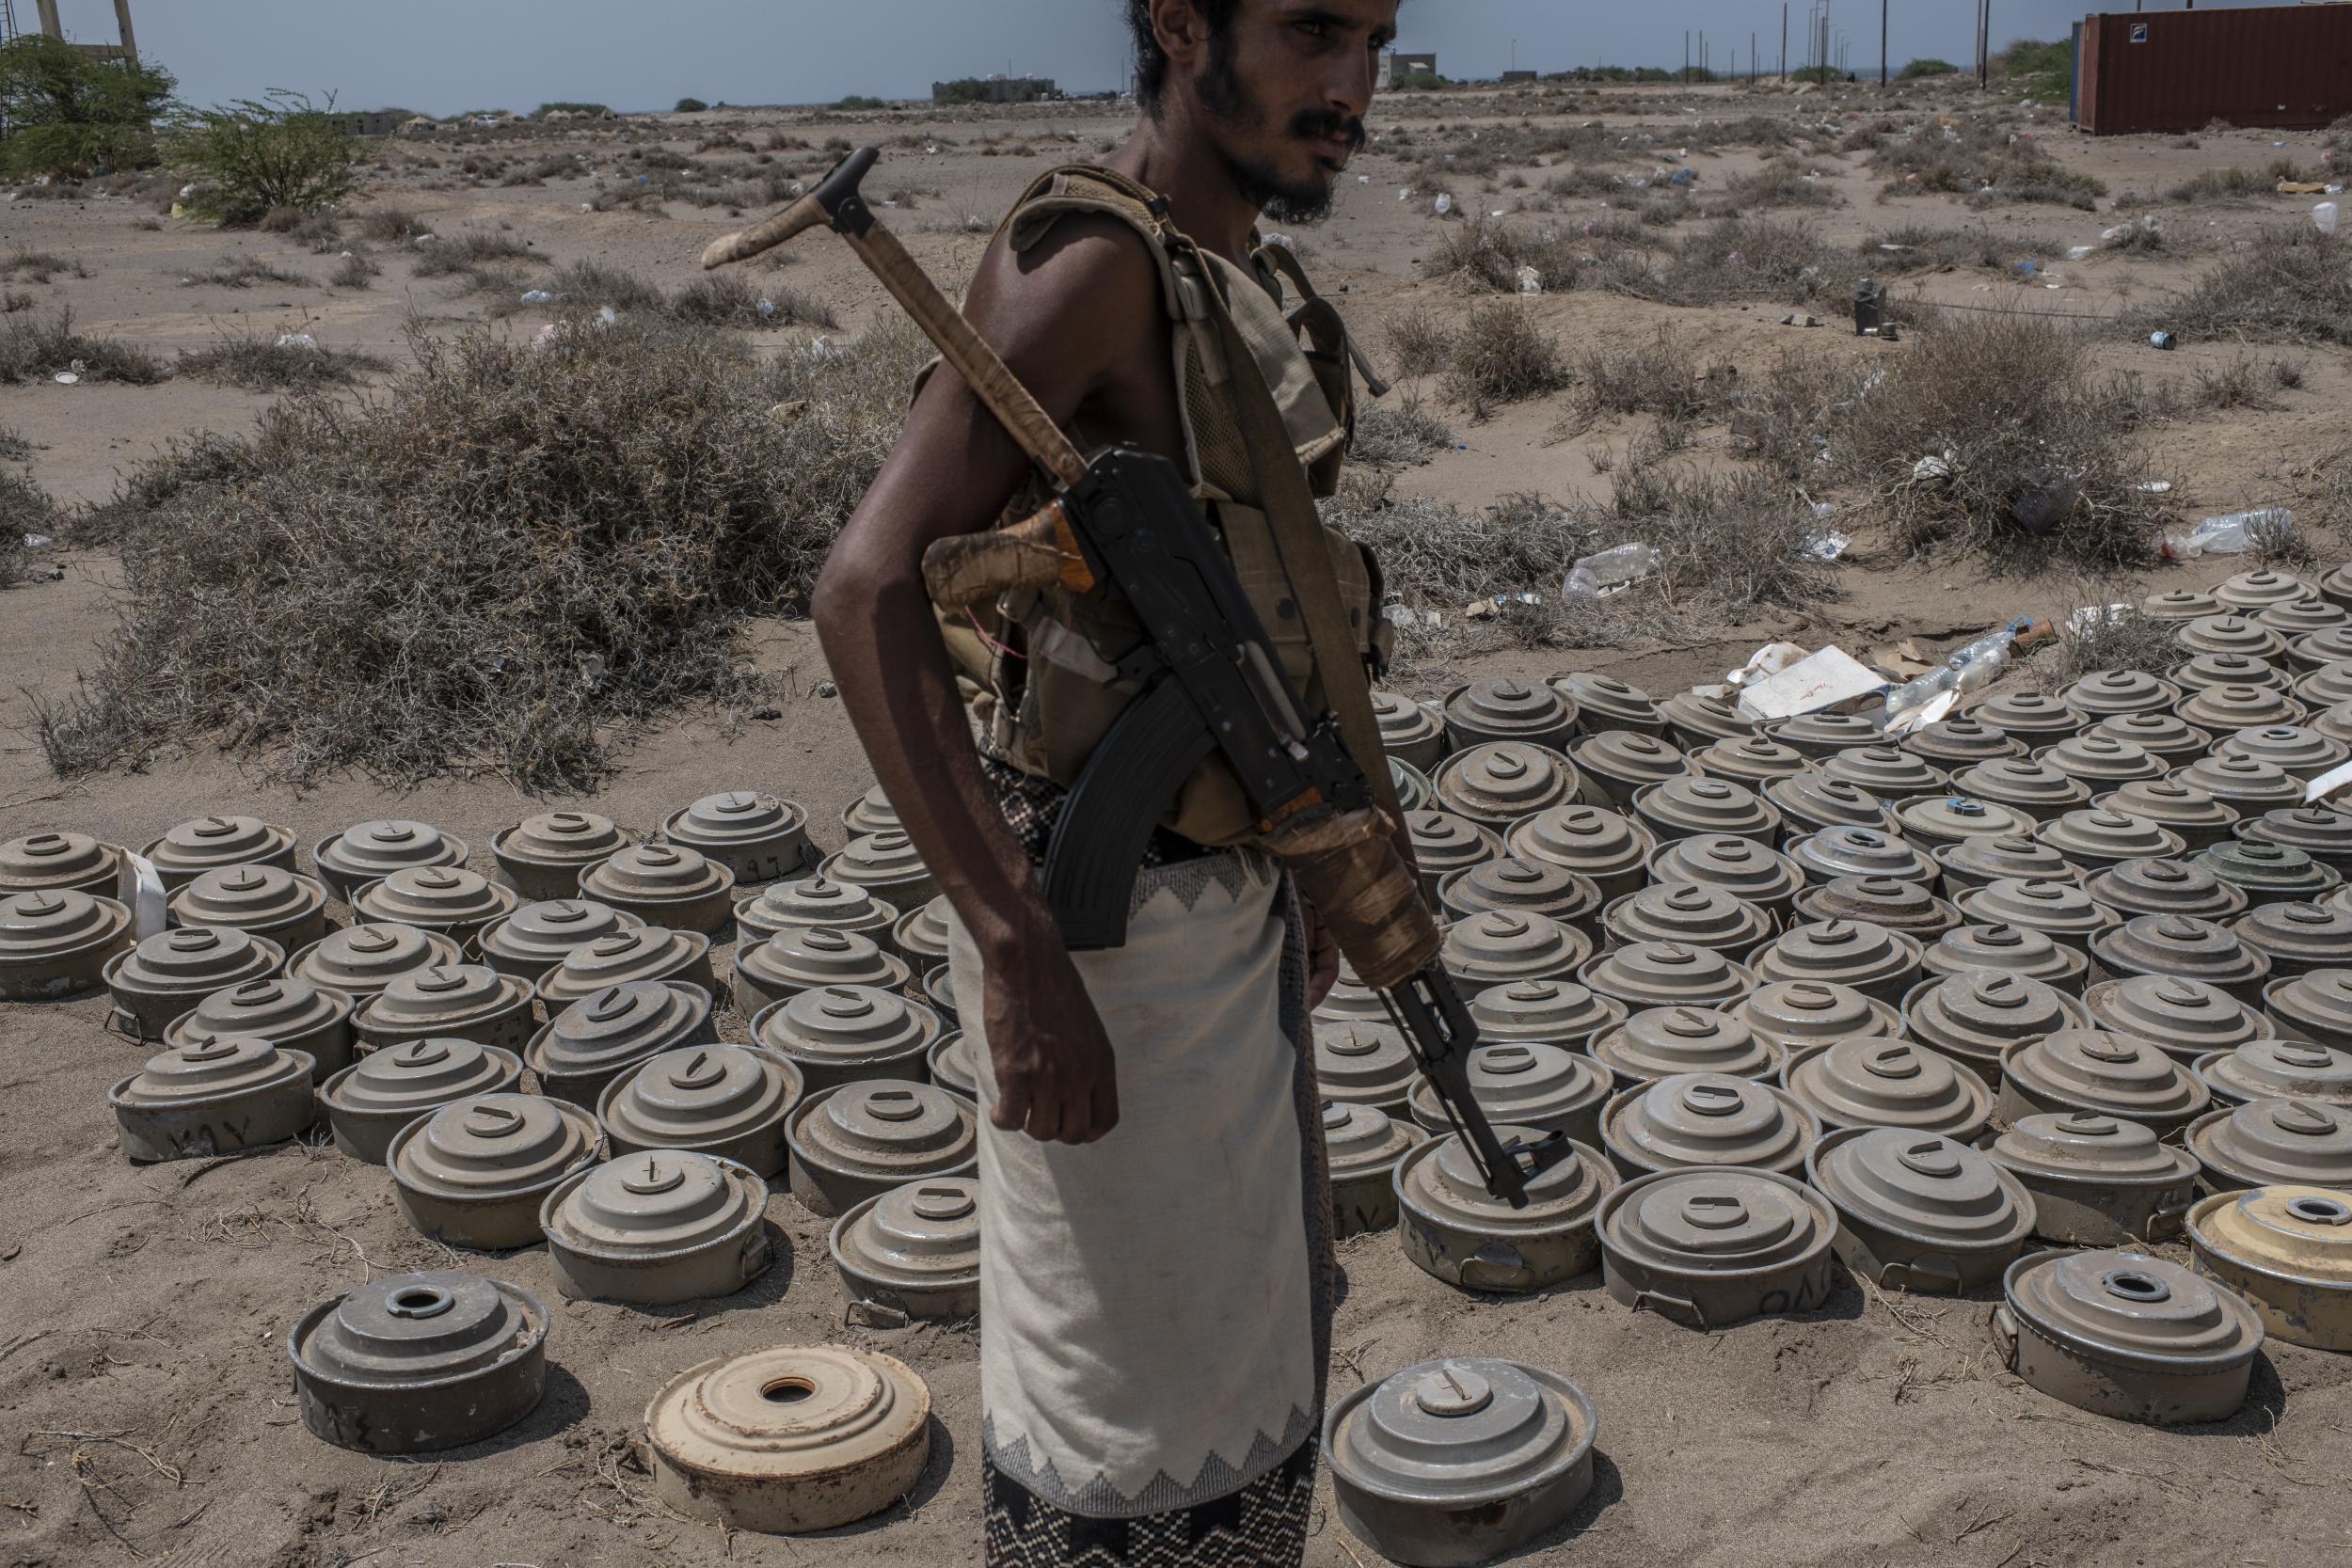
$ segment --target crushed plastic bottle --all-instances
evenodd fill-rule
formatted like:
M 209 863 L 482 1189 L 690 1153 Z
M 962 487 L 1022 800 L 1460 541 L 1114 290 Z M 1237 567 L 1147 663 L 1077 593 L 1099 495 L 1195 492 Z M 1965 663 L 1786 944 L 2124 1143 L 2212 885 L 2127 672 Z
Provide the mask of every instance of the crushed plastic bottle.
M 2028 618 L 2019 617 L 1996 632 L 1990 633 L 1950 652 L 1940 666 L 1887 692 L 1885 713 L 1890 724 L 1909 712 L 1920 708 L 1947 691 L 1970 692 L 1991 684 L 2007 669 L 2017 639 L 2031 624 Z
M 2259 533 L 2291 528 L 2295 521 L 2294 512 L 2284 507 L 2267 507 L 2204 518 L 2189 534 L 2166 538 L 2159 554 L 2167 560 L 2186 560 L 2208 554 L 2238 554 L 2251 548 Z
M 1626 543 L 1576 561 L 1563 582 L 1562 597 L 1570 600 L 1595 598 L 1611 594 L 1655 574 L 1661 563 L 1660 552 L 1652 546 L 1636 543 Z
M 2313 209 L 2313 220 L 2320 232 L 2326 235 L 2332 235 L 2337 232 L 2339 222 L 2339 206 L 2334 200 L 2319 202 Z

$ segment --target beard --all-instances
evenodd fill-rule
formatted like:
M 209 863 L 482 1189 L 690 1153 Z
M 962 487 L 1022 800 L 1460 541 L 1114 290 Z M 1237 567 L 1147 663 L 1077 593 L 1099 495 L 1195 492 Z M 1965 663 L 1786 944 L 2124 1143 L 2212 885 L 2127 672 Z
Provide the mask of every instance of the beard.
M 1310 224 L 1327 216 L 1336 201 L 1337 173 L 1321 170 L 1304 180 L 1286 179 L 1273 165 L 1238 159 L 1220 146 L 1219 155 L 1241 195 L 1265 215 L 1284 224 Z M 1257 132 L 1272 119 L 1261 100 L 1239 79 L 1230 31 L 1220 31 L 1211 39 L 1208 62 L 1197 84 L 1202 105 L 1235 126 Z M 1346 135 L 1358 150 L 1367 138 L 1362 121 L 1331 110 L 1305 110 L 1293 117 L 1286 134 L 1303 140 Z

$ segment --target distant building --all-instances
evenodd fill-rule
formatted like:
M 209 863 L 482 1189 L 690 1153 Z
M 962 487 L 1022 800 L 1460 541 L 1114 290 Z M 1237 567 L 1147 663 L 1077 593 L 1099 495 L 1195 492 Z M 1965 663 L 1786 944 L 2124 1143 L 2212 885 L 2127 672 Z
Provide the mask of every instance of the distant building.
M 1539 73 L 1533 70 L 1506 70 L 1499 79 L 1502 85 L 1533 84 L 1539 80 Z
M 393 135 L 414 114 L 404 108 L 389 108 L 358 113 L 338 112 L 331 117 L 347 135 L 376 137 Z
M 438 122 L 427 117 L 420 115 L 404 121 L 399 128 L 402 134 L 412 135 L 428 135 L 439 133 L 441 127 Z
M 1386 51 L 1381 54 L 1378 86 L 1383 88 L 1391 87 L 1399 80 L 1420 73 L 1438 75 L 1438 55 L 1435 52 L 1412 54 L 1396 51 Z
M 934 82 L 933 102 L 943 103 L 1019 103 L 1056 98 L 1059 96 L 1053 79 L 997 75 L 985 78 L 967 78 L 946 83 Z

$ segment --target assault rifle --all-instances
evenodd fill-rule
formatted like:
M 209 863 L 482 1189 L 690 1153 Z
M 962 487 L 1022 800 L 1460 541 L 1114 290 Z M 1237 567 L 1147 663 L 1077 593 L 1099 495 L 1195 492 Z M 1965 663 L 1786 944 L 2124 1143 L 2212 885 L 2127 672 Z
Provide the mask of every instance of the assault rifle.
M 958 610 L 1025 586 L 1110 594 L 1131 607 L 1146 639 L 1116 670 L 1139 694 L 1109 730 L 1071 791 L 1048 852 L 1044 890 L 1066 944 L 1075 952 L 1122 945 L 1133 885 L 1152 831 L 1167 815 L 1182 784 L 1212 754 L 1222 755 L 1259 819 L 1255 845 L 1283 863 L 1366 986 L 1377 992 L 1496 1198 L 1525 1208 L 1527 1180 L 1572 1156 L 1564 1133 L 1505 1146 L 1472 1096 L 1467 1072 L 1477 1027 L 1439 958 L 1439 930 L 1393 837 L 1398 829 L 1332 713 L 1311 714 L 1284 673 L 1223 548 L 1173 463 L 1135 448 L 1111 448 L 1087 461 L 863 200 L 858 187 L 879 156 L 869 148 L 851 154 L 783 214 L 711 244 L 702 258 L 707 269 L 756 255 L 820 224 L 841 234 L 1057 487 L 1054 499 L 1032 518 L 991 532 L 940 541 L 925 554 L 925 583 L 938 605 Z

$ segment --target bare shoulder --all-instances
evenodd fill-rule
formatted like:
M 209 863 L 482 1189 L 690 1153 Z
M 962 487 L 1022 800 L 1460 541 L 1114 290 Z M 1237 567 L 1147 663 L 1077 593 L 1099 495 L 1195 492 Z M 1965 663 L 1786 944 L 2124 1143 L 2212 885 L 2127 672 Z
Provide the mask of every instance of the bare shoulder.
M 966 307 L 975 325 L 1012 360 L 1047 347 L 1065 363 L 1083 363 L 1097 373 L 1113 370 L 1142 345 L 1160 338 L 1163 311 L 1158 266 L 1142 235 L 1115 218 L 1080 212 L 1060 217 L 1030 248 L 1016 254 L 1001 234 L 990 247 L 975 276 Z

